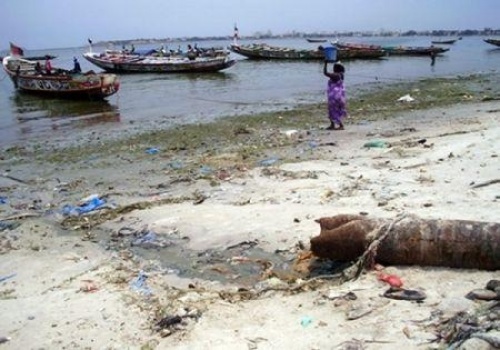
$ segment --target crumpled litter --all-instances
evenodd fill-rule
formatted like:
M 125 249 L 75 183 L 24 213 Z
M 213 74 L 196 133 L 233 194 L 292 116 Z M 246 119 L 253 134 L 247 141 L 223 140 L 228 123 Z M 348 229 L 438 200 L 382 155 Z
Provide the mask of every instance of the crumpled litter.
M 149 296 L 153 294 L 152 291 L 149 286 L 148 287 L 146 281 L 148 277 L 142 270 L 141 270 L 136 278 L 130 282 L 130 286 L 132 290 L 136 291 L 136 292 L 145 296 Z
M 372 141 L 367 141 L 363 146 L 363 147 L 368 148 L 384 148 L 388 147 L 388 145 L 385 141 L 381 140 L 370 140 Z
M 132 241 L 131 246 L 139 246 L 145 249 L 154 248 L 163 248 L 172 245 L 172 242 L 165 239 L 159 238 L 157 234 L 150 230 L 141 231 L 141 235 L 136 238 L 136 239 Z
M 77 206 L 73 206 L 68 204 L 64 206 L 62 211 L 64 216 L 78 216 L 85 213 L 95 210 L 103 206 L 106 202 L 105 200 L 100 198 L 98 195 L 93 195 L 86 198 L 83 203 Z
M 411 102 L 416 100 L 408 94 L 407 94 L 403 96 L 398 99 L 397 101 L 402 102 Z
M 14 277 L 18 274 L 14 273 L 9 275 L 4 276 L 0 276 L 0 282 L 2 282 Z
M 258 162 L 259 166 L 261 166 L 266 167 L 271 166 L 280 160 L 281 159 L 277 157 L 273 157 L 271 158 L 265 159 Z
M 153 155 L 159 153 L 159 149 L 157 148 L 152 147 L 147 149 L 146 148 L 146 153 L 151 154 L 149 155 Z

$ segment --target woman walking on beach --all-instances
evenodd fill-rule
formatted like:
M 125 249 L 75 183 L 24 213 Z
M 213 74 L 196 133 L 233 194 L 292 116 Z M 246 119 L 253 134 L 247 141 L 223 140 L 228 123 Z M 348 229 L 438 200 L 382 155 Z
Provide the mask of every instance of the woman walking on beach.
M 343 130 L 344 126 L 341 120 L 347 115 L 345 91 L 343 82 L 345 69 L 339 62 L 335 63 L 333 67 L 333 72 L 328 72 L 327 65 L 328 62 L 325 59 L 323 71 L 324 75 L 329 78 L 327 87 L 328 105 L 328 114 L 331 125 L 325 129 L 330 130 Z

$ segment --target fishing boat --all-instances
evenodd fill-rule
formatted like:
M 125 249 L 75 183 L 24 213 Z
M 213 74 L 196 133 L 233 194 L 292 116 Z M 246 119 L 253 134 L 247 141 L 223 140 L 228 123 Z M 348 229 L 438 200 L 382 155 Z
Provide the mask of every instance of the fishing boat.
M 57 56 L 48 54 L 47 55 L 37 56 L 23 56 L 22 55 L 23 59 L 31 61 L 42 61 L 48 59 L 52 60 L 53 59 L 57 58 Z M 2 61 L 4 57 L 2 56 L 0 56 L 0 61 Z
M 441 47 L 433 46 L 418 47 L 414 46 L 385 46 L 368 44 L 356 43 L 336 42 L 335 45 L 340 48 L 351 49 L 366 49 L 364 50 L 374 49 L 372 50 L 380 49 L 384 50 L 389 56 L 430 56 L 431 54 L 438 55 L 443 53 L 449 51 L 449 48 L 445 48 Z
M 424 56 L 439 55 L 449 51 L 449 48 L 438 47 L 434 46 L 383 46 L 383 49 L 387 52 L 389 56 Z
M 230 58 L 228 55 L 202 56 L 201 57 L 196 54 L 183 56 L 166 56 L 154 54 L 143 54 L 128 53 L 121 51 L 111 51 L 109 50 L 102 53 L 96 53 L 88 52 L 83 55 L 85 59 L 97 66 L 109 72 L 122 73 L 188 73 L 217 72 L 228 68 L 234 65 L 236 61 Z
M 457 40 L 458 39 L 454 39 L 452 40 L 435 40 L 431 41 L 432 44 L 445 45 L 450 45 L 454 44 Z
M 265 44 L 258 44 L 242 45 L 232 44 L 229 48 L 229 50 L 253 60 L 324 60 L 325 57 L 323 49 L 321 46 L 315 49 L 301 49 L 281 47 L 272 46 Z M 382 57 L 385 55 L 385 51 L 381 49 L 375 50 L 370 50 L 338 48 L 337 51 L 337 59 L 341 60 L 350 59 L 377 59 Z
M 2 61 L 3 68 L 11 79 L 15 87 L 18 91 L 52 97 L 87 100 L 101 100 L 115 93 L 119 90 L 119 82 L 117 76 L 113 74 L 97 74 L 93 72 L 82 73 L 78 73 L 59 68 L 53 68 L 49 72 L 41 70 L 38 62 L 30 61 L 20 57 L 12 56 L 6 56 Z
M 370 50 L 378 50 L 382 49 L 382 46 L 378 45 L 359 43 L 345 42 L 339 41 L 335 41 L 331 43 L 338 48 L 345 49 L 349 49 Z
M 328 41 L 325 39 L 308 38 L 307 39 L 306 37 L 307 42 L 312 43 L 323 43 Z
M 485 42 L 492 45 L 500 47 L 500 39 L 486 38 L 488 39 L 483 39 L 484 41 Z
M 55 59 L 57 56 L 49 54 L 40 55 L 34 56 L 25 56 L 24 53 L 24 49 L 19 46 L 15 45 L 14 43 L 10 42 L 10 55 L 12 56 L 21 57 L 26 60 L 33 61 L 42 61 L 48 59 Z M 0 56 L 0 61 L 3 61 L 4 56 Z

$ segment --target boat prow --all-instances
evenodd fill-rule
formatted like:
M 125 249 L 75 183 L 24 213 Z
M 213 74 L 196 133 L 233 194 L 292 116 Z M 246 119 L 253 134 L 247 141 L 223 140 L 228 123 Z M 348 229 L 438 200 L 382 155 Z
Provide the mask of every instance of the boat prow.
M 486 38 L 488 39 L 484 39 L 484 43 L 485 42 L 492 45 L 499 47 L 500 47 L 500 39 Z

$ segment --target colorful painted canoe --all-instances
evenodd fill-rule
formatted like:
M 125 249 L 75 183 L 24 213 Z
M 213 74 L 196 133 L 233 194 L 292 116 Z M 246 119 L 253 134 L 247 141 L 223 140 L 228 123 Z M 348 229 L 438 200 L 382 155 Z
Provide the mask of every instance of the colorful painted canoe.
M 36 62 L 13 56 L 7 56 L 2 60 L 3 68 L 11 79 L 15 87 L 18 91 L 52 97 L 86 100 L 101 100 L 116 93 L 119 89 L 120 84 L 116 75 L 112 74 L 97 74 L 93 72 L 83 73 L 74 73 L 64 69 L 54 68 L 49 72 L 41 71 L 36 69 Z

